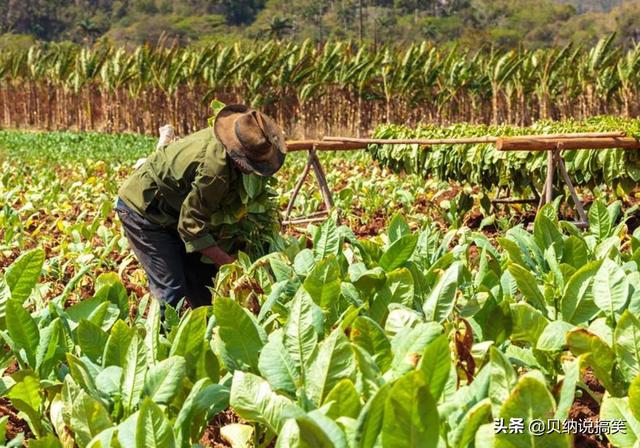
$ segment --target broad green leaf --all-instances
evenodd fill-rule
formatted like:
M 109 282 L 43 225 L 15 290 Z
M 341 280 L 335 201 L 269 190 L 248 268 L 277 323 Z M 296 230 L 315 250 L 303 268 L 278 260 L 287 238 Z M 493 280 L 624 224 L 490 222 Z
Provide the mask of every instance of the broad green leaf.
M 106 395 L 113 397 L 120 394 L 120 387 L 122 380 L 122 368 L 118 366 L 108 366 L 101 371 L 96 377 L 95 380 L 96 388 Z
M 365 405 L 358 418 L 355 437 L 355 446 L 358 448 L 372 448 L 378 445 L 383 424 L 386 401 L 390 394 L 391 384 L 384 384 L 376 393 Z
M 400 268 L 388 273 L 387 275 L 385 287 L 389 288 L 390 294 L 389 302 L 394 303 L 400 303 L 411 308 L 414 303 L 415 294 L 413 277 L 410 271 L 406 268 Z
M 71 410 L 71 414 L 70 427 L 74 434 L 76 443 L 81 447 L 88 445 L 90 441 L 104 430 L 112 426 L 112 422 L 108 412 L 100 402 L 89 395 L 85 391 L 81 390 L 74 400 Z
M 136 333 L 133 337 L 129 345 L 123 368 L 123 375 L 121 388 L 122 402 L 124 408 L 127 413 L 131 413 L 137 405 L 139 401 L 144 387 L 146 371 L 147 371 L 145 346 L 139 336 Z
M 4 279 L 11 293 L 11 298 L 21 304 L 29 297 L 39 278 L 45 259 L 45 253 L 43 249 L 37 248 L 25 253 L 18 257 L 7 269 L 4 276 Z
M 411 233 L 410 228 L 403 217 L 401 213 L 395 213 L 389 223 L 387 232 L 390 242 L 392 243 L 396 241 L 402 237 L 407 235 Z
M 394 242 L 388 247 L 379 260 L 379 265 L 387 272 L 392 271 L 402 266 L 412 256 L 418 240 L 418 234 L 411 234 L 409 235 L 405 235 Z
M 242 182 L 244 190 L 247 194 L 250 199 L 256 198 L 263 188 L 262 183 L 262 178 L 255 174 L 242 174 Z
M 588 248 L 583 238 L 575 235 L 571 235 L 564 241 L 563 262 L 568 264 L 577 269 L 579 269 L 586 265 L 589 261 L 588 256 Z
M 495 448 L 532 447 L 548 446 L 556 448 L 571 446 L 571 437 L 567 434 L 553 433 L 541 435 L 532 435 L 527 428 L 528 423 L 535 419 L 541 419 L 545 421 L 553 416 L 555 412 L 555 404 L 553 398 L 546 385 L 531 373 L 521 377 L 500 410 L 500 418 L 507 422 L 512 418 L 524 418 L 525 428 L 523 433 L 512 434 L 501 432 L 495 435 Z
M 457 288 L 462 267 L 460 263 L 456 262 L 451 265 L 442 275 L 432 290 L 424 304 L 423 309 L 426 319 L 442 322 L 448 318 L 454 307 Z
M 44 437 L 39 439 L 31 439 L 29 442 L 29 448 L 62 448 L 60 441 L 52 434 L 48 434 Z M 4 437 L 1 438 L 4 440 Z
M 505 250 L 509 257 L 510 261 L 514 264 L 521 265 L 525 265 L 525 261 L 522 255 L 522 252 L 520 248 L 517 243 L 508 238 L 504 237 L 498 237 L 497 240 L 501 247 Z
M 101 432 L 93 438 L 87 446 L 89 448 L 104 448 L 114 446 L 117 442 L 117 427 L 113 426 L 106 429 Z
M 370 398 L 381 386 L 384 382 L 382 377 L 382 373 L 369 353 L 362 348 L 354 344 L 353 348 L 356 366 L 356 388 L 365 400 L 366 399 Z
M 136 434 L 136 445 L 140 447 L 162 447 L 171 448 L 175 446 L 175 441 L 173 432 L 168 420 L 163 412 L 151 398 L 147 397 L 142 403 L 137 421 Z
M 207 326 L 207 315 L 209 311 L 209 307 L 202 307 L 188 311 L 181 320 L 171 346 L 169 356 L 183 356 L 187 363 L 187 370 L 191 379 L 194 380 L 195 367 L 200 357 Z M 227 329 L 229 315 L 225 315 L 220 317 L 216 316 L 221 327 L 219 331 L 228 334 L 228 327 Z M 252 335 L 242 332 L 243 328 L 238 326 L 237 330 L 245 337 L 249 337 Z M 239 319 L 238 325 L 243 325 Z M 222 304 L 218 309 L 223 309 Z
M 421 323 L 412 328 L 407 328 L 398 333 L 391 341 L 394 357 L 392 361 L 392 368 L 394 372 L 394 377 L 399 377 L 418 366 L 421 358 L 427 345 L 443 333 L 441 325 L 433 322 L 428 323 Z
M 220 436 L 233 448 L 253 448 L 253 438 L 254 430 L 252 426 L 244 424 L 233 423 L 224 426 L 220 428 Z
M 616 354 L 618 364 L 627 382 L 629 382 L 635 377 L 640 374 L 640 321 L 627 310 L 625 310 L 614 331 L 614 342 L 615 340 L 614 350 Z
M 609 214 L 605 205 L 599 200 L 595 200 L 588 212 L 590 230 L 601 240 L 602 240 L 608 237 L 611 231 L 612 225 Z
M 42 435 L 41 414 L 40 408 L 43 403 L 43 398 L 41 392 L 40 382 L 36 374 L 30 370 L 19 370 L 10 377 L 16 382 L 6 395 L 10 399 L 12 404 L 17 410 L 22 412 L 27 415 L 30 427 L 36 436 Z
M 310 249 L 304 249 L 297 254 L 296 254 L 293 265 L 296 273 L 301 276 L 307 276 L 309 272 L 314 268 L 315 262 L 314 252 Z
M 113 326 L 108 338 L 104 349 L 103 362 L 104 367 L 111 365 L 119 366 L 123 366 L 133 337 L 135 333 L 135 329 L 131 328 L 122 320 L 118 320 Z
M 539 350 L 551 352 L 560 352 L 566 346 L 566 334 L 574 328 L 574 326 L 566 322 L 557 319 L 556 321 L 550 322 L 544 329 L 540 335 L 536 343 L 536 348 Z
M 301 383 L 300 372 L 294 362 L 289 351 L 284 346 L 281 332 L 275 332 L 270 335 L 269 340 L 262 350 L 260 354 L 258 367 L 261 375 L 268 381 L 273 388 L 279 391 L 287 392 L 290 396 L 295 396 L 297 388 Z
M 500 409 L 509 396 L 511 391 L 517 380 L 517 375 L 508 359 L 501 351 L 492 346 L 489 351 L 489 370 L 490 380 L 488 393 L 491 405 L 493 415 L 497 418 L 500 412 Z
M 558 404 L 554 418 L 558 419 L 562 421 L 567 419 L 575 398 L 575 394 L 577 382 L 580 380 L 580 358 L 563 363 L 564 375 L 558 401 Z
M 422 314 L 405 306 L 398 304 L 389 304 L 389 313 L 384 324 L 384 329 L 387 336 L 392 337 L 406 328 L 411 328 L 424 320 Z
M 94 297 L 98 297 L 104 300 L 107 300 L 117 306 L 120 311 L 120 318 L 124 318 L 127 317 L 129 309 L 128 296 L 125 288 L 117 274 L 113 272 L 100 274 L 95 283 L 95 292 Z
M 213 383 L 218 383 L 220 379 L 220 363 L 215 353 L 211 344 L 211 341 L 201 340 L 202 348 L 200 351 L 200 356 L 195 367 L 195 378 L 200 379 L 209 377 Z M 210 320 L 214 322 L 214 319 Z
M 314 240 L 314 246 L 315 260 L 318 261 L 323 259 L 330 255 L 337 255 L 339 251 L 339 238 L 334 219 L 329 219 L 324 222 L 319 231 L 316 238 Z
M 438 402 L 442 394 L 450 374 L 452 362 L 451 361 L 451 352 L 447 336 L 443 334 L 439 336 L 434 340 L 428 343 L 422 355 L 418 368 L 423 374 L 431 395 L 436 402 Z
M 179 446 L 189 445 L 199 442 L 200 438 L 205 427 L 214 416 L 229 406 L 229 392 L 228 388 L 219 384 L 211 384 L 211 379 L 205 378 L 199 380 L 193 385 L 180 410 L 173 426 L 173 430 L 176 438 L 176 445 Z
M 561 259 L 563 252 L 563 237 L 561 233 L 554 222 L 548 218 L 542 213 L 537 213 L 534 224 L 534 237 L 537 244 L 543 251 L 552 246 L 553 245 L 557 254 Z
M 275 393 L 266 381 L 255 375 L 235 370 L 233 377 L 229 404 L 239 416 L 247 420 L 262 423 L 278 434 L 281 431 L 287 419 L 304 415 L 304 411 L 288 399 Z
M 476 434 L 481 426 L 487 422 L 491 416 L 491 404 L 489 399 L 485 399 L 478 403 L 477 403 L 468 411 L 455 429 L 451 438 L 453 445 L 458 448 L 465 448 L 472 445 L 476 437 Z
M 321 410 L 317 409 L 309 412 L 305 417 L 297 417 L 295 421 L 299 422 L 302 420 L 310 420 L 325 433 L 330 441 L 330 447 L 335 448 L 348 448 L 348 443 L 344 432 L 337 423 L 325 415 Z
M 337 328 L 326 338 L 322 341 L 310 362 L 308 370 L 308 375 L 307 388 L 308 396 L 318 404 L 322 403 L 328 392 L 341 380 L 345 378 L 354 378 L 355 372 L 355 366 L 352 349 L 348 340 L 344 334 L 341 328 Z
M 594 277 L 593 291 L 594 301 L 599 308 L 610 315 L 619 310 L 626 304 L 629 293 L 629 285 L 624 272 L 616 263 L 609 259 L 605 259 Z
M 301 416 L 297 418 L 291 418 L 287 420 L 278 436 L 276 443 L 276 448 L 286 448 L 290 447 L 303 448 L 334 448 L 334 444 L 330 438 L 314 420 L 306 416 Z
M 602 401 L 600 411 L 600 419 L 612 421 L 624 421 L 626 431 L 622 431 L 615 433 L 611 432 L 606 436 L 612 444 L 617 447 L 631 447 L 635 446 L 640 436 L 640 422 L 634 416 L 630 408 L 628 398 L 617 398 L 606 395 Z
M 144 394 L 149 397 L 157 404 L 169 405 L 182 386 L 182 383 L 186 375 L 186 362 L 182 356 L 172 356 L 150 367 L 146 374 L 144 386 Z
M 290 305 L 289 316 L 284 328 L 283 343 L 284 347 L 289 354 L 300 374 L 302 383 L 306 384 L 306 372 L 309 361 L 317 345 L 318 335 L 315 324 L 316 320 L 314 309 L 316 306 L 307 294 L 297 294 Z
M 585 329 L 579 328 L 569 332 L 566 336 L 569 348 L 573 354 L 577 356 L 584 355 L 583 359 L 585 364 L 590 366 L 593 370 L 596 376 L 610 393 L 617 396 L 622 392 L 620 386 L 613 381 L 612 372 L 615 361 L 615 355 L 612 349 L 599 337 Z
M 527 269 L 519 265 L 513 263 L 509 265 L 508 269 L 518 285 L 518 288 L 527 302 L 544 314 L 546 314 L 546 306 L 544 297 L 538 286 L 536 277 Z
M 56 364 L 64 359 L 65 349 L 64 337 L 62 325 L 60 318 L 55 318 L 50 324 L 41 330 L 39 343 L 36 352 L 36 368 L 40 374 L 41 378 L 45 378 L 54 373 L 53 371 Z
M 603 261 L 594 261 L 579 268 L 570 278 L 566 285 L 564 293 L 561 302 L 561 308 L 563 320 L 573 324 L 577 324 L 585 322 L 589 320 L 599 312 L 599 310 L 593 299 L 592 289 L 594 277 L 601 265 Z
M 163 353 L 162 347 L 160 345 L 160 337 L 161 317 L 160 302 L 157 300 L 151 300 L 148 311 L 147 317 L 144 323 L 146 331 L 144 342 L 147 349 L 148 362 L 152 363 L 160 361 Z M 113 334 L 113 328 L 111 333 Z
M 68 366 L 72 377 L 75 382 L 91 396 L 95 398 L 100 396 L 100 391 L 96 388 L 95 381 L 95 375 L 90 369 L 88 364 L 82 359 L 76 356 L 71 353 L 67 353 L 66 356 Z
M 364 263 L 354 263 L 349 266 L 349 279 L 360 291 L 370 291 L 374 289 L 377 289 L 385 283 L 386 279 L 386 273 L 381 267 L 375 267 L 369 270 Z
M 351 327 L 350 338 L 352 342 L 366 350 L 373 358 L 381 371 L 385 372 L 390 366 L 392 358 L 391 345 L 382 328 L 374 321 L 366 316 L 360 316 L 356 318 Z
M 38 348 L 40 337 L 39 331 L 36 323 L 27 310 L 23 307 L 22 303 L 14 299 L 10 299 L 6 305 L 6 324 L 8 332 L 17 347 L 24 350 L 29 366 L 35 367 L 36 363 L 36 352 Z
M 636 420 L 640 421 L 640 375 L 634 378 L 631 383 L 629 389 L 629 406 L 631 411 L 633 415 Z
M 340 295 L 340 287 L 341 283 L 340 274 L 340 268 L 337 260 L 334 255 L 330 255 L 318 262 L 308 275 L 303 284 L 304 288 L 309 294 L 316 304 L 325 310 L 335 307 Z
M 102 330 L 99 326 L 88 320 L 81 320 L 76 329 L 76 337 L 83 354 L 96 363 L 102 357 L 105 347 L 107 344 L 108 336 L 106 332 Z
M 335 385 L 333 389 L 328 393 L 322 405 L 330 404 L 330 407 L 326 414 L 331 419 L 336 420 L 340 417 L 344 416 L 353 418 L 357 418 L 362 407 L 358 393 L 353 382 L 349 379 L 343 379 Z
M 510 305 L 513 328 L 511 338 L 514 341 L 524 341 L 528 342 L 534 346 L 547 325 L 548 321 L 541 312 L 527 303 L 521 302 Z
M 416 370 L 403 376 L 394 383 L 386 400 L 385 405 L 382 429 L 382 441 L 384 446 L 438 447 L 440 422 L 435 400 L 432 396 L 421 372 Z
M 138 446 L 136 440 L 137 427 L 137 423 L 139 416 L 139 410 L 133 414 L 120 423 L 117 427 L 117 440 L 122 447 L 143 448 Z
M 231 299 L 222 297 L 217 297 L 214 302 L 214 312 L 218 326 L 218 333 L 225 346 L 228 357 L 232 358 L 235 365 L 227 365 L 228 370 L 234 370 L 242 367 L 257 371 L 260 351 L 266 342 L 266 335 L 255 319 L 246 308 L 241 306 Z M 229 362 L 227 357 L 224 362 Z

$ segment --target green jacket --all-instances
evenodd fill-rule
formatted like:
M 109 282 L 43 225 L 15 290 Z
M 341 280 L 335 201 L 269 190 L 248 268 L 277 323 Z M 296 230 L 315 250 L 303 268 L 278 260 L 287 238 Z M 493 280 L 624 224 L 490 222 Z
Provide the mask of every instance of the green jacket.
M 210 218 L 219 210 L 238 200 L 238 190 L 234 185 L 241 177 L 240 173 L 228 157 L 224 148 L 215 136 L 212 128 L 206 128 L 156 151 L 127 179 L 118 192 L 120 198 L 130 207 L 151 222 L 169 228 L 176 228 L 185 245 L 187 252 L 193 252 L 217 244 L 216 237 Z

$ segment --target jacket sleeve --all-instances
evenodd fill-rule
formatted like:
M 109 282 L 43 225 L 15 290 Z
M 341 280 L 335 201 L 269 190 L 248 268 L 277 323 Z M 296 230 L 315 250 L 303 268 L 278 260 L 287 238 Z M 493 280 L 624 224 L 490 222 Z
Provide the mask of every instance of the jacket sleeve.
M 191 188 L 182 205 L 178 223 L 178 232 L 185 245 L 187 252 L 195 252 L 216 244 L 210 224 L 210 216 L 219 209 L 221 200 L 228 191 L 229 178 L 227 174 L 210 172 L 204 163 L 199 168 L 192 183 Z

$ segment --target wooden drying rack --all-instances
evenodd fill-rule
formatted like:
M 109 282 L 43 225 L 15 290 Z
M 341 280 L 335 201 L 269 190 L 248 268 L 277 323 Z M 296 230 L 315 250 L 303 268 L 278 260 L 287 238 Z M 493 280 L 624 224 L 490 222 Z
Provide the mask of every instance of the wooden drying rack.
M 516 199 L 510 198 L 494 199 L 494 203 L 538 203 L 538 208 L 553 201 L 553 185 L 556 170 L 568 188 L 580 220 L 575 223 L 576 226 L 583 228 L 588 226 L 588 218 L 582 202 L 578 196 L 567 170 L 561 152 L 565 150 L 622 149 L 640 150 L 640 143 L 635 138 L 627 137 L 625 132 L 594 132 L 588 133 L 536 135 L 505 137 L 481 137 L 430 139 L 377 139 L 342 137 L 326 137 L 322 140 L 288 141 L 288 152 L 309 151 L 307 162 L 295 186 L 286 210 L 283 225 L 303 224 L 324 221 L 334 207 L 332 194 L 327 182 L 325 173 L 317 155 L 317 151 L 332 151 L 365 150 L 369 144 L 415 144 L 425 147 L 440 144 L 476 144 L 481 143 L 494 144 L 499 151 L 547 151 L 547 171 L 545 183 L 539 199 Z M 298 195 L 311 170 L 315 173 L 325 209 L 307 216 L 291 219 L 290 215 Z

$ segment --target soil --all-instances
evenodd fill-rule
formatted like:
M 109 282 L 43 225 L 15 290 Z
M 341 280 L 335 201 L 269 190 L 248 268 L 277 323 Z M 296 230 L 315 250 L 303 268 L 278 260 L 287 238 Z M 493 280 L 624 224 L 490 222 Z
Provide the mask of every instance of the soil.
M 240 420 L 238 416 L 230 409 L 222 412 L 215 416 L 213 420 L 210 421 L 200 441 L 200 444 L 206 447 L 219 448 L 231 447 L 220 435 L 220 428 L 232 423 L 238 423 Z
M 209 422 L 200 441 L 201 446 L 213 448 L 229 448 L 231 445 L 220 436 L 220 429 L 224 426 L 235 423 L 246 423 L 233 411 L 229 409 L 220 413 Z M 276 440 L 274 439 L 266 448 L 274 448 Z
M 600 404 L 592 397 L 588 393 L 583 391 L 582 396 L 576 397 L 569 412 L 569 420 L 584 421 L 590 420 L 597 424 L 599 420 Z M 585 434 L 574 434 L 574 447 L 579 448 L 613 448 L 613 446 L 608 440 L 605 435 Z M 594 395 L 601 399 L 606 389 L 600 383 L 590 369 L 587 369 L 582 376 L 582 381 L 587 385 Z
M 34 437 L 26 421 L 22 419 L 18 416 L 18 411 L 11 403 L 9 399 L 2 397 L 0 400 L 0 417 L 9 416 L 6 429 L 6 440 L 13 440 L 17 435 L 23 433 L 25 440 Z

